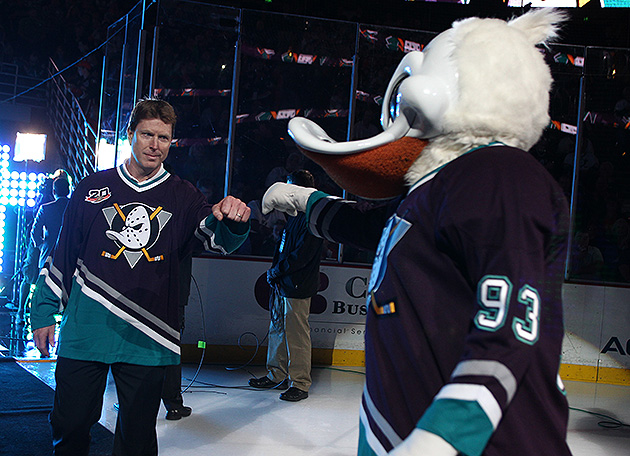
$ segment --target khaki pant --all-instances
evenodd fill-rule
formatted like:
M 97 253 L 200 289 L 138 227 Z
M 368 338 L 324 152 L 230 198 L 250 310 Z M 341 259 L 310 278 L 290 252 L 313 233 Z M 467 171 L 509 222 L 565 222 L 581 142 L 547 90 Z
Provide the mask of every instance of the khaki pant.
M 282 382 L 285 378 L 289 378 L 289 385 L 304 391 L 308 391 L 311 385 L 311 347 L 310 328 L 308 320 L 310 309 L 311 298 L 300 299 L 296 298 L 287 298 L 274 293 L 275 297 L 272 301 L 270 308 L 271 320 L 268 339 L 267 363 L 268 377 L 275 382 Z

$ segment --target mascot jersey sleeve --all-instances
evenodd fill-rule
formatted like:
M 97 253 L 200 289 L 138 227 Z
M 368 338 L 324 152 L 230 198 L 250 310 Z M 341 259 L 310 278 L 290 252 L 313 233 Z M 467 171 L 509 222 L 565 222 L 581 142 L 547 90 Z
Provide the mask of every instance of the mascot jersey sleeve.
M 212 214 L 212 207 L 195 187 L 162 169 L 155 177 L 139 183 L 121 167 L 95 173 L 82 180 L 74 191 L 67 208 L 53 261 L 45 266 L 39 276 L 33 300 L 31 320 L 33 329 L 48 326 L 55 322 L 54 315 L 63 309 L 57 355 L 73 359 L 111 363 L 120 362 L 143 365 L 161 365 L 178 364 L 180 355 L 179 340 L 178 296 L 180 259 L 186 251 L 199 243 L 206 249 L 228 254 L 238 248 L 248 235 L 249 223 L 219 222 Z
M 365 342 L 366 380 L 360 414 L 360 455 L 384 455 L 403 441 L 416 428 L 426 430 L 448 441 L 460 454 L 471 456 L 504 456 L 516 447 L 520 456 L 570 455 L 565 439 L 569 408 L 558 373 L 563 335 L 561 292 L 568 230 L 568 209 L 563 192 L 550 175 L 528 153 L 499 144 L 470 151 L 415 183 L 384 227 L 370 278 Z M 312 230 L 331 240 L 340 240 L 335 231 L 361 230 L 343 200 L 314 193 L 309 200 L 308 215 Z

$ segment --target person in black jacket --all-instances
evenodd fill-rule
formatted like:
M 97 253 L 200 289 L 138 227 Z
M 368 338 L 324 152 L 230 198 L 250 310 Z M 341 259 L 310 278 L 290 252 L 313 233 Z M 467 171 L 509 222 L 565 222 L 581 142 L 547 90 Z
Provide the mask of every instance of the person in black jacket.
M 280 399 L 295 402 L 307 398 L 311 382 L 311 348 L 310 329 L 308 321 L 311 299 L 319 289 L 319 271 L 323 240 L 313 235 L 309 232 L 304 212 L 288 218 L 285 228 L 277 244 L 271 267 L 267 272 L 267 280 L 272 288 L 272 298 L 270 302 L 270 325 L 266 367 L 269 372 L 264 377 L 249 379 L 249 385 L 258 388 L 289 389 L 280 395 Z M 288 175 L 287 182 L 305 187 L 314 187 L 314 178 L 308 170 L 298 170 Z
M 49 256 L 53 254 L 61 228 L 66 207 L 69 201 L 70 188 L 70 184 L 68 180 L 65 176 L 61 176 L 54 179 L 52 191 L 55 200 L 41 205 L 38 210 L 31 229 L 31 240 L 40 249 L 39 262 L 39 269 L 43 268 Z

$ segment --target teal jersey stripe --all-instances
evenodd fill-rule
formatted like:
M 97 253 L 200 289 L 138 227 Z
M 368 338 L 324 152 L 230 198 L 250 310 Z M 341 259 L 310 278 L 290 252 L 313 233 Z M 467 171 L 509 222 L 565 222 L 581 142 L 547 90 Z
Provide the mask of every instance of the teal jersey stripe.
M 205 245 L 206 249 L 211 250 L 219 250 L 225 254 L 231 253 L 238 249 L 248 237 L 250 225 L 249 222 L 245 223 L 241 223 L 225 219 L 220 222 L 211 214 L 201 222 L 199 229 L 202 233 L 211 239 L 212 245 Z M 205 241 L 202 236 L 202 241 Z
M 38 277 L 32 299 L 32 302 L 39 302 L 38 306 L 31 306 L 31 326 L 33 330 L 49 326 L 56 323 L 54 315 L 60 313 L 61 297 L 54 292 L 46 282 L 48 275 L 48 270 L 44 269 L 42 274 Z
M 129 322 L 112 312 L 99 302 L 83 293 L 83 289 L 75 280 L 72 287 L 73 292 L 63 313 L 63 318 L 61 323 L 58 356 L 77 359 L 102 362 L 109 364 L 119 362 L 143 365 L 163 365 L 176 364 L 180 363 L 179 346 L 175 351 L 171 350 L 160 344 Z M 93 343 L 98 339 L 98 344 Z
M 309 220 L 312 207 L 316 203 L 320 200 L 329 196 L 331 196 L 321 191 L 315 191 L 310 195 L 308 200 L 307 203 L 306 214 L 307 220 Z
M 369 445 L 367 440 L 365 428 L 363 422 L 359 422 L 359 440 L 357 456 L 378 456 Z
M 465 401 L 449 399 L 438 399 L 433 402 L 419 421 L 417 427 L 440 436 L 460 452 L 468 456 L 480 456 L 493 432 L 493 427 L 491 422 L 480 406 L 476 401 Z

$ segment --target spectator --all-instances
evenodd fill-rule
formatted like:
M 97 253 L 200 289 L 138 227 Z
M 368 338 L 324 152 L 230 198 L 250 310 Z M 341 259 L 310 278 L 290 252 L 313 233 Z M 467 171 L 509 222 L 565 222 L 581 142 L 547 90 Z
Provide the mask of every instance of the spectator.
M 293 402 L 306 399 L 312 382 L 311 375 L 311 348 L 310 329 L 308 321 L 311 299 L 316 293 L 319 287 L 319 270 L 323 240 L 312 235 L 308 229 L 304 212 L 289 217 L 276 248 L 271 267 L 267 272 L 267 279 L 273 290 L 273 301 L 270 305 L 270 314 L 269 341 L 267 355 L 267 376 L 249 379 L 249 385 L 258 388 L 266 389 L 270 388 L 289 389 L 280 395 L 280 399 Z M 314 180 L 311 173 L 305 170 L 298 170 L 288 176 L 287 182 L 306 187 L 314 187 Z

